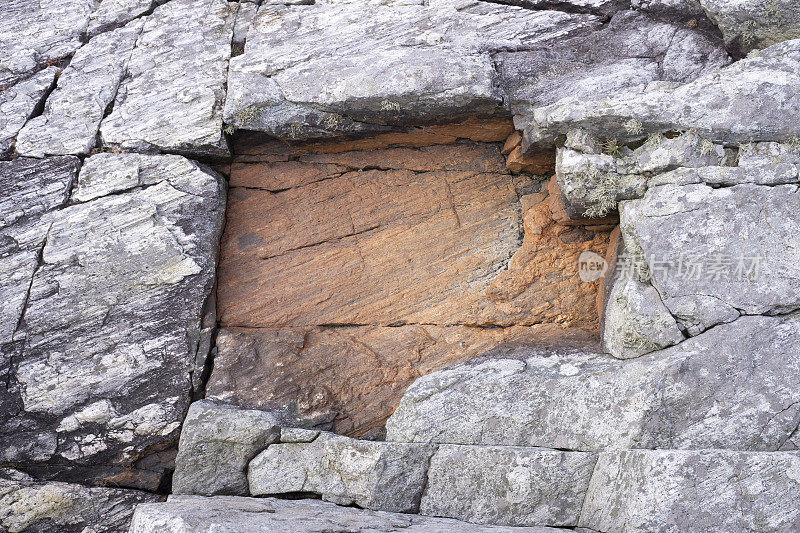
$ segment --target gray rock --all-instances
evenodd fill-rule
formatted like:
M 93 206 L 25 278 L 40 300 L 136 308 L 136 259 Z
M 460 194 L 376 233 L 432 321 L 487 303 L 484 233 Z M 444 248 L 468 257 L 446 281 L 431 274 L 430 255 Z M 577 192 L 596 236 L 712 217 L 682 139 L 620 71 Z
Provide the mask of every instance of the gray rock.
M 94 7 L 94 2 L 89 0 L 64 0 L 32 3 L 26 0 L 5 0 L 0 7 L 0 88 L 16 82 L 46 65 L 67 57 L 81 46 L 81 36 L 86 30 L 89 16 Z
M 176 494 L 226 495 L 248 495 L 247 464 L 267 446 L 279 440 L 283 421 L 270 412 L 244 409 L 203 400 L 193 403 L 190 407 L 182 428 L 171 491 Z
M 127 531 L 136 504 L 159 502 L 163 497 L 140 491 L 104 488 L 91 488 L 75 484 L 56 482 L 36 482 L 27 476 L 7 471 L 0 475 L 0 528 L 11 533 L 26 532 L 95 533 L 115 533 Z
M 455 118 L 461 115 L 484 115 L 504 112 L 503 94 L 499 88 L 491 54 L 496 51 L 535 47 L 598 26 L 601 20 L 597 16 L 569 14 L 556 11 L 538 11 L 467 0 L 433 0 L 429 2 L 377 2 L 370 6 L 370 17 L 364 18 L 362 2 L 322 2 L 309 6 L 261 5 L 249 33 L 244 54 L 232 59 L 224 114 L 226 122 L 234 128 L 265 131 L 279 137 L 300 138 L 384 129 L 393 126 Z
M 757 48 L 763 48 L 787 40 L 800 38 L 800 0 L 789 0 L 757 2 L 741 2 L 734 0 L 699 0 L 710 19 L 721 29 L 726 42 L 730 46 L 737 46 L 743 52 Z
M 742 317 L 732 323 L 720 325 L 668 349 L 625 361 L 589 353 L 521 348 L 510 355 L 489 356 L 422 377 L 410 387 L 387 424 L 388 441 L 535 446 L 575 450 L 593 450 L 631 448 L 769 450 L 796 449 L 794 432 L 800 419 L 798 378 L 796 369 L 800 369 L 800 316 L 780 317 Z
M 132 151 L 167 151 L 193 155 L 216 156 L 226 155 L 228 150 L 222 131 L 222 104 L 225 98 L 225 87 L 234 18 L 232 9 L 225 0 L 173 0 L 159 7 L 148 17 L 128 63 L 126 79 L 122 82 L 111 114 L 102 121 L 100 133 L 104 145 Z
M 211 498 L 198 496 L 170 496 L 166 503 L 142 504 L 137 507 L 131 524 L 130 533 L 198 533 L 212 531 L 216 533 L 284 533 L 288 531 L 295 533 L 326 533 L 344 531 L 351 533 L 370 533 L 378 531 L 388 533 L 519 533 L 566 533 L 571 530 L 542 527 L 502 527 L 471 524 L 449 519 L 374 511 L 339 506 L 316 500 L 288 500 L 268 498 L 249 498 L 220 496 Z
M 59 71 L 58 67 L 49 67 L 5 90 L 0 93 L 0 157 L 5 157 L 11 152 L 16 136 L 34 112 L 43 102 L 54 83 L 55 78 Z
M 417 512 L 425 482 L 428 463 L 435 447 L 409 443 L 391 443 L 357 440 L 329 433 L 321 432 L 313 441 L 273 444 L 251 461 L 248 470 L 250 492 L 254 495 L 266 495 L 299 492 L 308 492 L 321 495 L 322 499 L 342 505 L 355 504 L 363 508 L 395 512 Z
M 632 89 L 607 97 L 586 99 L 579 96 L 563 98 L 555 104 L 536 109 L 528 115 L 514 117 L 518 128 L 524 128 L 523 149 L 551 146 L 555 138 L 579 125 L 601 139 L 614 138 L 623 144 L 654 132 L 696 129 L 701 136 L 715 142 L 733 143 L 755 141 L 779 141 L 800 136 L 800 124 L 791 118 L 800 113 L 800 99 L 798 90 L 800 67 L 800 39 L 778 44 L 764 50 L 756 57 L 749 57 L 714 72 L 706 74 L 691 82 L 678 86 L 654 82 L 640 89 Z M 642 124 L 641 130 L 632 134 L 626 126 L 632 119 Z
M 535 108 L 552 104 L 566 97 L 582 100 L 596 99 L 600 95 L 613 96 L 623 90 L 657 81 L 686 83 L 709 71 L 715 71 L 729 63 L 730 59 L 722 44 L 702 32 L 685 26 L 655 20 L 646 15 L 632 11 L 622 11 L 615 14 L 607 24 L 592 31 L 554 40 L 546 46 L 527 47 L 521 50 L 502 51 L 495 56 L 499 74 L 499 83 L 507 95 L 511 110 L 515 115 L 531 113 Z
M 233 49 L 232 55 L 240 55 L 243 53 L 246 39 L 254 18 L 259 6 L 255 3 L 246 1 L 239 3 L 235 16 L 235 21 L 233 29 L 232 45 Z
M 23 317 L 14 338 L 25 342 L 15 357 L 8 378 L 17 399 L 3 408 L 3 416 L 13 416 L 14 424 L 4 425 L 4 438 L 9 449 L 26 451 L 31 434 L 58 436 L 56 448 L 31 456 L 18 453 L 14 461 L 59 464 L 59 476 L 69 477 L 71 471 L 84 469 L 90 479 L 101 480 L 126 468 L 177 438 L 179 427 L 189 401 L 190 374 L 197 351 L 201 313 L 214 279 L 216 251 L 224 210 L 224 181 L 196 164 L 183 159 L 184 168 L 175 173 L 175 158 L 165 158 L 160 181 L 144 189 L 100 198 L 54 211 L 45 228 L 45 243 L 28 291 Z M 129 160 L 123 156 L 108 157 L 108 171 L 115 172 Z M 160 473 L 140 482 L 154 491 L 160 481 Z
M 600 454 L 581 515 L 580 525 L 597 531 L 664 532 L 668 531 L 725 533 L 733 531 L 796 531 L 800 526 L 800 511 L 793 502 L 800 496 L 800 455 L 796 452 L 736 452 L 716 450 L 698 451 L 657 451 L 627 450 Z
M 426 489 L 421 502 L 420 514 L 453 518 L 471 522 L 519 526 L 536 525 L 573 527 L 577 525 L 585 495 L 597 456 L 592 453 L 500 446 L 491 447 L 475 446 L 441 445 L 431 459 Z
M 669 309 L 686 321 L 710 327 L 709 316 L 731 317 L 731 307 L 745 314 L 766 314 L 785 313 L 800 308 L 800 238 L 794 228 L 800 207 L 800 195 L 796 185 L 781 185 L 769 187 L 747 184 L 715 189 L 705 184 L 668 185 L 650 187 L 642 199 L 623 202 L 621 210 L 621 227 L 624 235 L 629 233 L 641 248 L 650 272 L 650 280 Z M 699 304 L 696 316 L 688 307 L 696 298 Z
M 30 120 L 21 131 L 17 140 L 17 151 L 23 155 L 37 157 L 48 155 L 88 154 L 95 144 L 99 126 L 109 104 L 113 101 L 125 72 L 127 63 L 142 28 L 142 21 L 137 21 L 124 28 L 95 37 L 77 51 L 68 66 L 59 78 L 57 87 L 47 100 L 42 115 Z
M 97 6 L 90 16 L 87 31 L 88 35 L 92 37 L 104 32 L 109 31 L 122 26 L 138 17 L 149 12 L 157 5 L 163 4 L 166 0 L 102 0 Z

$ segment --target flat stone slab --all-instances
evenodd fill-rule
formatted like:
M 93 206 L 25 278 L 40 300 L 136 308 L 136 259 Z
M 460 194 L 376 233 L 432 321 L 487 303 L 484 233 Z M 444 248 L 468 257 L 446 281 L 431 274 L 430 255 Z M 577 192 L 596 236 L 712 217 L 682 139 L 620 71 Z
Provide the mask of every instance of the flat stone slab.
M 430 458 L 434 451 L 432 446 L 410 443 L 393 443 L 357 440 L 328 433 L 321 433 L 309 442 L 293 442 L 308 439 L 287 438 L 292 442 L 272 444 L 249 463 L 248 476 L 251 495 L 267 495 L 287 493 L 318 493 L 324 500 L 343 505 L 355 504 L 363 508 L 396 512 L 417 512 Z
M 714 450 L 696 451 L 660 451 L 626 450 L 600 454 L 583 508 L 580 525 L 594 531 L 661 532 L 672 531 L 725 533 L 735 531 L 796 531 L 800 526 L 800 511 L 795 504 L 800 494 L 800 453 L 736 452 Z
M 784 317 L 744 316 L 729 324 L 723 324 L 667 349 L 626 361 L 576 350 L 497 349 L 496 353 L 420 378 L 410 387 L 386 425 L 388 441 L 531 446 L 577 450 L 595 450 L 629 448 L 769 450 L 796 449 L 795 433 L 798 417 L 800 353 L 800 316 L 791 315 Z
M 542 527 L 517 527 L 478 525 L 449 519 L 357 509 L 352 507 L 341 507 L 331 503 L 314 500 L 289 500 L 269 498 L 170 496 L 166 503 L 144 504 L 137 507 L 131 524 L 130 533 L 199 533 L 211 530 L 228 533 L 242 532 L 255 533 L 328 533 L 332 531 L 344 531 L 356 533 L 368 533 L 378 531 L 388 533 L 451 533 L 455 531 L 462 533 L 565 533 L 570 530 Z
M 577 525 L 583 502 L 597 457 L 594 453 L 562 451 L 520 447 L 440 445 L 431 460 L 426 487 L 419 512 L 424 515 L 454 518 L 475 523 L 520 526 L 542 525 L 572 527 Z

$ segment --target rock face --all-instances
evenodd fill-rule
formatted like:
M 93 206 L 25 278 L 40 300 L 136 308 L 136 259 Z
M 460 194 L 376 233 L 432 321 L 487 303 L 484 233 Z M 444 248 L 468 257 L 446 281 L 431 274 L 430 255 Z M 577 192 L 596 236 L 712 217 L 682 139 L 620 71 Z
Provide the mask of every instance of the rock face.
M 279 440 L 282 422 L 273 414 L 261 411 L 240 409 L 225 405 L 218 405 L 208 401 L 199 401 L 192 404 L 183 423 L 172 483 L 172 492 L 176 494 L 190 494 L 213 495 L 219 494 L 238 495 L 248 495 L 247 474 L 247 465 L 257 454 L 269 445 Z
M 230 6 L 225 0 L 175 0 L 157 8 L 146 21 L 128 62 L 126 77 L 122 82 L 111 114 L 103 120 L 100 132 L 104 145 L 126 150 L 145 151 L 161 150 L 199 156 L 218 156 L 227 154 L 228 150 L 223 136 L 221 109 L 225 96 L 225 84 L 234 20 Z M 169 39 L 169 45 L 165 46 L 165 38 Z
M 500 342 L 540 342 L 568 332 L 541 325 L 545 323 L 596 329 L 596 284 L 580 280 L 577 259 L 583 251 L 604 252 L 607 231 L 562 226 L 553 220 L 542 179 L 508 173 L 499 144 L 471 140 L 504 140 L 510 130 L 509 123 L 494 122 L 479 128 L 461 125 L 392 138 L 292 146 L 269 144 L 246 146 L 231 167 L 231 195 L 221 257 L 218 302 L 222 328 L 217 338 L 218 355 L 206 390 L 209 397 L 247 407 L 272 410 L 292 406 L 302 416 L 353 437 L 382 424 L 396 406 L 403 391 L 416 377 L 482 353 Z
M 97 36 L 75 53 L 69 65 L 59 78 L 57 88 L 48 98 L 42 115 L 29 121 L 18 137 L 16 149 L 22 155 L 40 157 L 47 155 L 88 154 L 95 144 L 98 128 L 106 110 L 115 98 L 119 84 L 125 74 L 129 58 L 142 28 L 142 21 L 137 21 L 119 30 Z
M 476 360 L 420 378 L 411 386 L 387 424 L 387 437 L 389 441 L 532 446 L 579 450 L 593 450 L 631 448 L 765 450 L 796 449 L 797 385 L 793 369 L 800 364 L 795 353 L 799 341 L 797 315 L 783 317 L 742 317 L 730 324 L 721 325 L 671 348 L 627 361 L 619 361 L 597 354 L 567 351 L 519 349 Z
M 800 467 L 800 456 L 797 452 L 759 453 L 719 451 L 704 451 L 700 452 L 631 450 L 600 454 L 581 518 L 581 526 L 598 531 L 654 532 L 671 531 L 703 532 L 756 531 L 792 531 L 800 527 L 800 512 L 790 503 L 800 491 L 797 472 Z
M 487 115 L 503 111 L 503 95 L 497 86 L 491 56 L 494 51 L 531 46 L 591 29 L 600 23 L 598 16 L 574 15 L 556 11 L 535 11 L 487 3 L 437 0 L 424 5 L 412 2 L 371 5 L 371 18 L 364 20 L 359 2 L 338 2 L 296 6 L 263 5 L 253 21 L 243 55 L 232 59 L 228 85 L 230 93 L 225 106 L 225 121 L 237 128 L 264 131 L 280 137 L 299 138 L 329 135 L 335 132 L 353 132 L 385 129 L 386 125 L 400 125 L 462 115 Z
M 574 97 L 563 98 L 557 103 L 534 110 L 531 114 L 515 117 L 515 124 L 525 129 L 523 150 L 552 145 L 557 135 L 564 134 L 578 124 L 599 138 L 613 138 L 620 142 L 640 139 L 652 132 L 695 129 L 709 140 L 729 143 L 786 140 L 800 135 L 799 125 L 789 118 L 797 115 L 800 108 L 797 86 L 800 69 L 800 38 L 769 47 L 754 57 L 748 57 L 716 72 L 706 74 L 689 83 L 675 87 L 652 84 L 646 87 L 625 91 L 608 97 L 591 100 Z M 632 131 L 625 125 L 634 120 L 641 126 Z
M 455 531 L 466 533 L 564 533 L 569 530 L 543 527 L 501 527 L 472 524 L 448 519 L 356 509 L 313 500 L 296 501 L 268 498 L 171 496 L 167 503 L 139 505 L 136 510 L 130 529 L 130 533 L 198 533 L 209 530 L 226 532 L 279 533 L 289 530 L 299 533 L 327 533 L 331 531 L 348 531 L 363 533 L 375 531 L 405 533 L 449 533 Z
M 13 336 L 12 357 L 8 361 L 9 401 L 3 404 L 5 460 L 42 469 L 44 474 L 68 479 L 85 470 L 84 476 L 154 489 L 160 484 L 161 469 L 150 473 L 144 463 L 140 477 L 126 471 L 177 439 L 179 426 L 190 398 L 189 381 L 199 343 L 202 310 L 214 277 L 215 255 L 224 209 L 224 185 L 216 176 L 196 164 L 177 156 L 105 155 L 102 173 L 90 158 L 77 181 L 84 197 L 94 197 L 93 186 L 108 188 L 107 182 L 127 177 L 137 184 L 140 162 L 146 158 L 147 187 L 71 205 L 43 216 L 28 232 L 40 239 L 30 255 L 28 282 L 21 282 L 22 313 Z M 21 218 L 11 229 L 29 222 L 43 200 L 35 186 L 49 174 L 41 173 L 33 175 L 31 206 L 19 202 L 18 194 L 12 204 Z M 74 171 L 57 182 L 62 203 L 75 172 L 73 158 L 45 160 L 41 165 L 69 161 Z
M 4 157 L 10 154 L 16 136 L 29 118 L 42 103 L 53 85 L 56 76 L 59 71 L 58 67 L 48 67 L 26 80 L 22 81 L 0 93 L 0 109 L 3 113 L 0 117 L 0 157 Z
M 597 456 L 591 453 L 567 452 L 531 448 L 440 445 L 431 460 L 427 483 L 420 510 L 421 514 L 456 518 L 476 523 L 515 525 L 533 525 L 576 526 Z
M 142 503 L 155 503 L 163 498 L 142 491 L 102 488 L 90 488 L 75 484 L 56 482 L 36 482 L 26 475 L 11 471 L 3 471 L 0 475 L 0 527 L 11 533 L 34 531 L 57 531 L 67 533 L 78 533 L 92 531 L 99 533 L 114 533 L 127 531 L 135 505 Z
M 273 444 L 251 461 L 248 468 L 249 491 L 254 495 L 268 495 L 290 493 L 318 493 L 324 500 L 343 505 L 355 504 L 362 508 L 394 512 L 418 512 L 428 466 L 435 447 L 417 444 L 362 441 L 327 433 L 321 433 L 310 442 L 293 442 Z

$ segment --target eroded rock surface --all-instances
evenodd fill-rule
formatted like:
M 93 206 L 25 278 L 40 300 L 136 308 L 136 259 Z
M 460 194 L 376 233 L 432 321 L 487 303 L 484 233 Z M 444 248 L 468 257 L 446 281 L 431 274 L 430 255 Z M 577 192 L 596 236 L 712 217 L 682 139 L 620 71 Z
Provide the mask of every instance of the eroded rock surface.
M 224 208 L 224 185 L 218 177 L 194 163 L 176 156 L 150 156 L 150 171 L 161 162 L 158 180 L 151 175 L 151 186 L 68 206 L 51 213 L 35 227 L 41 243 L 31 259 L 27 296 L 23 293 L 24 310 L 14 337 L 16 347 L 7 377 L 11 400 L 4 403 L 5 460 L 41 469 L 44 475 L 64 478 L 103 479 L 121 484 L 157 489 L 163 467 L 150 468 L 144 458 L 175 442 L 190 396 L 190 376 L 198 347 L 201 313 L 213 281 L 215 257 Z M 105 171 L 115 176 L 137 174 L 141 155 L 104 155 Z M 91 198 L 90 174 L 81 174 L 78 180 L 84 193 Z M 140 477 L 127 471 L 144 460 Z M 42 200 L 38 190 L 32 190 L 35 207 Z M 71 179 L 58 187 L 68 190 Z
M 782 317 L 742 317 L 730 324 L 719 325 L 676 346 L 627 361 L 575 350 L 533 350 L 529 348 L 504 351 L 419 378 L 409 389 L 387 423 L 387 437 L 389 441 L 532 446 L 579 450 L 634 448 L 766 450 L 796 449 L 795 432 L 798 418 L 795 367 L 800 365 L 796 355 L 800 335 L 797 315 Z
M 10 154 L 16 136 L 31 116 L 42 103 L 52 87 L 59 69 L 53 66 L 45 69 L 5 90 L 0 93 L 0 150 L 0 157 L 4 157 Z

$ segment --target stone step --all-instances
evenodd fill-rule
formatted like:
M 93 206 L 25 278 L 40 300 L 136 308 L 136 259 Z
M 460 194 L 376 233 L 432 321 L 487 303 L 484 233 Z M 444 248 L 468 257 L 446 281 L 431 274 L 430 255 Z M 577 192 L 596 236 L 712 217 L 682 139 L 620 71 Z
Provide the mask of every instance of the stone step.
M 254 498 L 227 496 L 208 497 L 179 495 L 170 497 L 167 502 L 140 505 L 136 508 L 129 533 L 204 533 L 212 531 L 216 533 L 326 533 L 337 532 L 366 533 L 370 532 L 435 533 L 566 533 L 571 530 L 542 527 L 510 527 L 479 525 L 448 519 L 358 509 L 315 500 L 289 500 L 270 498 Z
M 613 449 L 719 449 L 772 451 L 797 449 L 797 430 L 800 419 L 800 318 L 796 313 L 784 316 L 743 316 L 728 324 L 721 324 L 683 342 L 679 345 L 630 360 L 621 360 L 602 354 L 573 349 L 546 349 L 531 347 L 501 348 L 473 360 L 417 379 L 386 424 L 388 441 L 405 442 L 527 446 L 590 451 Z

